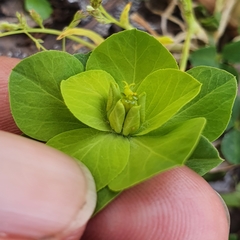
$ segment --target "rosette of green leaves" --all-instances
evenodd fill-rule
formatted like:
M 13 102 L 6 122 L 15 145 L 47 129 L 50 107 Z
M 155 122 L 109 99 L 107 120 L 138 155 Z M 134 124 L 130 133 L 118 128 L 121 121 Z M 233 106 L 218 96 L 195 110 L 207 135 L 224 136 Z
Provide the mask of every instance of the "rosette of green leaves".
M 53 51 L 42 52 L 23 60 L 14 68 L 10 77 L 10 99 L 12 114 L 19 128 L 29 137 L 45 142 L 49 145 L 62 151 L 83 162 L 90 170 L 95 180 L 98 193 L 97 212 L 123 190 L 168 169 L 185 164 L 200 174 L 205 173 L 221 162 L 217 150 L 212 146 L 211 142 L 220 136 L 226 127 L 230 117 L 232 105 L 236 94 L 236 80 L 231 74 L 218 69 L 207 67 L 196 67 L 185 73 L 179 70 L 174 58 L 155 38 L 143 32 L 136 30 L 127 30 L 111 36 L 100 45 L 90 55 L 71 55 L 65 52 Z

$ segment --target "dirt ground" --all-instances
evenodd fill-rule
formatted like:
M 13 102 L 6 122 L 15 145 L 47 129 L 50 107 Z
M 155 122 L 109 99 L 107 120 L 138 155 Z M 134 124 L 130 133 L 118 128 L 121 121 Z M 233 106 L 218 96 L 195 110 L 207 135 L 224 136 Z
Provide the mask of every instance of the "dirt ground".
M 45 27 L 53 29 L 61 30 L 68 25 L 76 11 L 81 10 L 85 10 L 89 1 L 85 0 L 82 1 L 64 0 L 59 1 L 55 0 L 50 0 L 53 10 L 51 17 L 45 21 Z M 38 51 L 32 41 L 25 35 L 21 34 L 22 35 L 17 35 L 0 38 L 0 55 L 19 58 L 24 58 Z M 15 16 L 16 12 L 24 13 L 27 19 L 28 24 L 34 27 L 35 25 L 34 21 L 30 18 L 28 14 L 24 9 L 23 0 L 0 0 L 0 22 L 5 21 L 12 23 L 16 23 L 17 19 Z M 158 32 L 160 24 L 160 16 L 153 14 L 146 6 L 143 1 L 134 1 L 131 8 L 131 14 L 137 14 L 146 21 Z M 106 37 L 120 30 L 120 28 L 110 24 L 101 24 L 89 16 L 81 22 L 79 26 L 84 28 L 93 30 L 104 37 Z M 109 1 L 103 1 L 106 10 L 114 16 L 118 18 L 123 8 L 128 1 L 124 0 L 113 0 Z M 35 34 L 34 37 L 44 39 L 44 47 L 48 49 L 61 49 L 61 43 L 56 40 L 56 36 L 45 34 Z M 71 53 L 75 51 L 73 47 L 73 42 L 68 40 L 66 50 Z M 144 29 L 144 27 L 135 22 L 132 23 L 140 29 Z M 88 49 L 80 48 L 80 52 L 88 51 Z M 165 3 L 164 5 L 159 7 L 165 7 Z

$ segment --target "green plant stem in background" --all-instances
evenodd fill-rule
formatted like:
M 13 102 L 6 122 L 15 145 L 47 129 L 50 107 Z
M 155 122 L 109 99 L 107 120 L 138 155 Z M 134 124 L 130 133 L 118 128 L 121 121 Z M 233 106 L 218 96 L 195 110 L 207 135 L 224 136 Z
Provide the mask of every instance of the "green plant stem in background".
M 185 40 L 183 48 L 182 55 L 180 62 L 180 70 L 185 72 L 187 63 L 188 60 L 190 47 L 192 35 L 194 30 L 193 24 L 194 22 L 194 18 L 192 10 L 192 1 L 190 0 L 181 0 L 180 2 L 182 6 L 182 10 L 187 26 L 186 40 Z
M 224 6 L 224 2 L 226 1 L 222 0 L 216 0 L 215 9 L 214 10 L 214 14 L 219 14 L 222 10 Z
M 63 39 L 62 42 L 62 49 L 64 52 L 66 47 L 65 45 L 66 41 L 66 37 L 89 48 L 91 50 L 95 48 L 103 42 L 104 40 L 100 35 L 92 31 L 81 28 L 75 28 L 81 20 L 83 18 L 87 16 L 80 11 L 75 14 L 73 20 L 68 27 L 62 30 L 64 31 L 60 31 L 53 29 L 45 29 L 43 25 L 43 21 L 40 15 L 34 10 L 30 10 L 30 14 L 33 19 L 41 28 L 32 28 L 28 25 L 25 16 L 17 12 L 16 15 L 20 24 L 12 24 L 5 22 L 0 24 L 0 29 L 8 32 L 0 32 L 0 37 L 10 36 L 11 35 L 20 34 L 24 33 L 34 42 L 38 50 L 46 50 L 42 44 L 40 44 L 44 42 L 40 39 L 36 39 L 31 33 L 40 33 L 57 35 L 58 36 L 57 40 Z M 125 6 L 122 12 L 119 21 L 110 15 L 104 8 L 101 4 L 97 9 L 98 14 L 102 15 L 105 23 L 113 23 L 124 29 L 130 30 L 134 28 L 129 22 L 129 11 L 131 7 L 131 2 Z M 92 43 L 84 40 L 80 38 L 72 35 L 77 35 L 86 37 L 92 41 Z M 93 11 L 93 17 L 97 17 L 94 15 L 96 10 L 92 7 L 91 11 Z M 33 4 L 35 1 L 33 0 Z M 32 1 L 29 2 L 32 3 Z
M 34 38 L 31 34 L 29 34 L 26 30 L 25 33 L 35 44 L 38 49 L 38 50 L 42 50 L 41 49 L 45 51 L 48 50 L 40 43 L 44 42 L 40 39 L 38 39 Z
M 45 29 L 39 28 L 29 28 L 31 29 L 27 29 L 27 32 L 30 33 L 42 33 L 55 35 L 59 36 L 62 32 L 63 31 L 60 31 L 52 29 L 48 29 L 44 28 Z M 82 44 L 90 49 L 92 49 L 96 48 L 96 45 L 93 44 L 82 39 L 78 37 L 72 36 L 67 36 L 67 38 L 76 42 Z M 17 30 L 16 31 L 6 32 L 0 34 L 0 37 L 4 37 L 12 35 L 21 34 L 25 33 L 26 35 L 26 30 Z M 33 40 L 32 37 L 31 39 Z
M 62 40 L 62 51 L 64 51 L 65 53 L 66 49 L 66 39 L 65 36 Z
M 100 4 L 99 9 L 104 16 L 111 22 L 124 29 L 129 30 L 134 29 L 134 27 L 130 24 L 123 24 L 119 21 L 118 21 L 108 13 L 102 5 L 101 6 Z

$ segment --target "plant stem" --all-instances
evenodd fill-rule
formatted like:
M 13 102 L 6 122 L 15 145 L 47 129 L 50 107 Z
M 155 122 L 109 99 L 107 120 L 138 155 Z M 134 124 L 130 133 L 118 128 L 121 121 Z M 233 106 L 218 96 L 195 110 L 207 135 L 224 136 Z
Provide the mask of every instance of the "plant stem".
M 221 14 L 221 16 L 217 32 L 216 32 L 214 37 L 215 39 L 215 43 L 217 44 L 222 35 L 223 35 L 226 28 L 228 24 L 229 20 L 230 16 L 231 18 L 231 13 L 233 8 L 236 3 L 236 0 L 231 0 L 223 2 L 223 0 L 222 1 L 218 0 L 215 5 L 216 5 L 215 14 L 216 15 Z M 220 7 L 217 5 L 221 4 Z
M 39 41 L 26 31 L 25 32 L 25 33 L 35 44 L 39 51 L 41 49 L 45 51 L 47 50 Z
M 66 49 L 66 39 L 65 36 L 62 40 L 62 51 L 64 51 L 65 53 Z
M 28 29 L 27 30 L 27 32 L 30 33 L 43 33 L 55 35 L 59 36 L 62 32 L 63 31 L 60 31 L 52 29 L 32 28 Z M 78 37 L 72 36 L 68 36 L 67 38 L 72 40 L 74 41 L 82 44 L 90 49 L 93 49 L 97 46 L 84 40 Z M 26 30 L 16 30 L 17 31 L 15 31 L 0 33 L 0 37 L 3 37 L 18 34 L 26 34 L 26 31 Z
M 194 30 L 193 26 L 194 22 L 194 17 L 192 9 L 192 1 L 190 0 L 180 0 L 182 7 L 183 15 L 184 15 L 187 26 L 187 30 L 186 39 L 184 43 L 182 54 L 180 62 L 180 70 L 185 72 L 186 68 L 189 55 L 190 48 L 192 35 Z
M 134 28 L 129 24 L 128 26 L 126 26 L 122 24 L 109 14 L 101 4 L 99 7 L 99 9 L 104 16 L 111 22 L 124 29 L 129 30 Z

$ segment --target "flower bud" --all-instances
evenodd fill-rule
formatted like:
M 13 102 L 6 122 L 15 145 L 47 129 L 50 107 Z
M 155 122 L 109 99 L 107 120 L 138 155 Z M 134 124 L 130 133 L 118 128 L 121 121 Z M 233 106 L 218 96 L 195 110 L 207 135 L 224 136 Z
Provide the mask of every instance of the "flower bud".
M 111 81 L 110 85 L 109 92 L 106 109 L 108 118 L 109 116 L 116 104 L 119 100 L 120 98 L 121 100 L 121 96 L 120 92 L 119 87 L 116 83 L 112 83 Z
M 137 102 L 138 98 L 135 96 L 133 96 L 132 99 L 122 98 L 122 102 L 126 110 L 127 113 L 133 106 L 137 106 L 138 105 Z
M 1 22 L 0 25 L 0 31 L 14 31 L 19 29 L 20 28 L 19 24 L 11 24 L 7 22 Z
M 88 13 L 89 14 L 95 18 L 95 19 L 101 23 L 107 24 L 112 22 L 110 21 L 112 20 L 110 20 L 106 17 L 105 16 L 99 9 L 100 8 L 96 6 L 98 5 L 93 5 L 97 8 L 95 8 L 92 6 L 88 5 L 86 8 L 86 9 Z
M 43 21 L 41 17 L 36 11 L 32 9 L 32 10 L 29 11 L 30 15 L 35 22 L 42 28 L 44 28 L 43 23 Z
M 129 84 L 124 81 L 125 84 L 123 93 L 121 95 L 119 87 L 116 83 L 110 83 L 109 94 L 106 107 L 107 115 L 111 127 L 116 133 L 120 133 L 126 136 L 136 133 L 139 129 L 141 125 L 145 120 L 145 111 L 146 93 L 144 92 L 139 95 L 131 89 L 135 84 L 133 83 Z
M 108 118 L 110 123 L 111 128 L 117 133 L 121 133 L 125 117 L 125 108 L 121 100 L 119 100 L 115 105 Z
M 123 130 L 123 135 L 125 136 L 129 136 L 127 135 L 132 134 L 138 130 L 140 126 L 140 112 L 141 106 L 134 106 L 130 108 L 126 116 L 124 123 Z
M 91 0 L 90 2 L 91 6 L 95 9 L 99 7 L 101 5 L 102 1 L 103 0 Z
M 132 87 L 136 84 L 134 83 L 129 84 L 125 81 L 122 81 L 125 83 L 123 95 L 125 96 L 122 99 L 122 101 L 125 107 L 127 113 L 133 106 L 137 106 L 138 104 L 138 98 L 137 93 L 132 91 L 131 87 Z
M 145 120 L 145 113 L 146 97 L 146 93 L 145 92 L 141 93 L 138 97 L 138 105 L 139 105 L 141 106 L 140 111 L 140 119 L 141 125 Z
M 19 22 L 19 28 L 26 29 L 28 28 L 28 23 L 27 25 L 26 17 L 22 14 L 18 12 L 16 12 L 16 16 Z
M 74 15 L 74 16 L 71 22 L 68 26 L 67 29 L 73 28 L 77 27 L 77 26 L 81 21 L 82 19 L 86 17 L 86 16 L 85 12 L 84 14 L 82 10 L 78 10 Z

